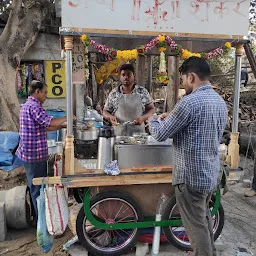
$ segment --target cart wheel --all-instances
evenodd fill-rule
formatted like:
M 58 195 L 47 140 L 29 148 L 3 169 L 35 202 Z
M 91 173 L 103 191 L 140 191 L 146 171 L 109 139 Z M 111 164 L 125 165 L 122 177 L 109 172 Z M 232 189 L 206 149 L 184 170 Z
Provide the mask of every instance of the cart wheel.
M 76 223 L 76 229 L 79 240 L 84 247 L 94 256 L 119 255 L 123 254 L 133 247 L 140 233 L 138 229 L 105 230 L 92 225 L 90 223 L 86 218 L 83 207 L 82 207 L 79 212 Z M 97 216 L 97 220 L 109 224 L 138 222 L 143 221 L 143 216 L 142 211 L 138 204 L 133 200 L 129 194 L 116 191 L 110 191 L 101 193 L 92 198 L 91 203 L 91 212 Z
M 185 230 L 183 226 L 175 227 L 167 226 L 169 227 L 163 227 L 163 230 L 166 237 L 169 242 L 177 248 L 181 250 L 188 251 L 192 249 L 187 235 Z M 222 206 L 220 203 L 220 206 L 218 210 L 214 216 L 212 218 L 213 227 L 214 241 L 218 238 L 223 228 L 224 224 L 224 211 Z M 176 198 L 174 195 L 169 202 L 164 212 L 163 217 L 164 220 L 170 219 L 171 220 L 180 219 L 180 213 L 178 207 L 176 203 Z M 215 200 L 215 195 L 213 195 L 209 204 L 210 208 L 212 208 L 214 204 Z
M 84 188 L 73 188 L 72 191 L 73 191 L 73 195 L 77 203 L 82 203 L 83 201 L 84 192 Z

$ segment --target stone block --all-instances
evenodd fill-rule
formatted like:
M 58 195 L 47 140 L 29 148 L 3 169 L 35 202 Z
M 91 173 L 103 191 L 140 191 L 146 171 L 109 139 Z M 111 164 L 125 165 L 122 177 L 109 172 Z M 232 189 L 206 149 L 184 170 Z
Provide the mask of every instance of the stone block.
M 220 252 L 224 251 L 226 247 L 224 243 L 222 242 L 220 238 L 218 238 L 214 243 L 217 251 Z
M 5 208 L 5 204 L 4 202 L 0 202 L 0 242 L 4 242 L 6 239 L 7 232 L 6 221 Z
M 68 252 L 69 255 L 74 256 L 88 256 L 88 252 L 82 245 L 76 244 L 74 244 L 70 246 L 67 252 Z
M 228 178 L 228 182 L 233 182 L 231 181 L 239 182 L 241 181 L 243 176 L 244 176 L 244 171 L 242 171 L 238 169 L 231 169 L 229 172 Z
M 145 256 L 149 251 L 149 245 L 146 243 L 137 243 L 136 246 L 136 254 L 134 255 L 139 256 Z
M 0 202 L 5 202 L 5 197 L 6 191 L 0 191 Z
M 242 184 L 244 188 L 250 188 L 252 183 L 251 180 L 247 179 L 243 179 L 243 180 Z

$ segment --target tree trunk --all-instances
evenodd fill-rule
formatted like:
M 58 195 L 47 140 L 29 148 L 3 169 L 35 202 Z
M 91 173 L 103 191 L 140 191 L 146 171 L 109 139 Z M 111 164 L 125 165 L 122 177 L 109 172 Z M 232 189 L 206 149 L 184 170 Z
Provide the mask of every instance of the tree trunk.
M 8 59 L 4 54 L 0 54 L 0 61 L 1 65 L 0 72 L 0 121 L 1 119 L 0 126 L 0 130 L 5 131 L 18 131 L 19 111 L 19 104 L 16 91 L 15 84 L 15 69 L 9 64 Z
M 2 34 L 0 37 L 0 131 L 18 131 L 19 115 L 19 105 L 16 88 L 16 68 L 19 64 L 22 57 L 28 49 L 34 42 L 40 29 L 41 25 L 47 14 L 50 8 L 50 0 L 30 0 L 25 2 L 26 6 L 22 6 L 23 0 L 12 0 L 12 8 L 9 16 L 8 21 Z

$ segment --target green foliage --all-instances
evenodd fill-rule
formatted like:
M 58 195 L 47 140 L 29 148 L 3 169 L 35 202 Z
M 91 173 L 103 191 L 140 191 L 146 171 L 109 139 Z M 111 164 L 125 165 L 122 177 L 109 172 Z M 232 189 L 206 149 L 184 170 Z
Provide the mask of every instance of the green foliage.
M 229 52 L 222 55 L 221 55 L 216 58 L 209 59 L 208 62 L 210 66 L 212 71 L 212 75 L 220 75 L 234 73 L 235 63 L 235 58 L 233 58 L 232 53 L 233 52 Z M 228 90 L 232 88 L 233 86 L 233 76 L 213 76 L 212 79 L 214 84 L 215 84 L 220 87 L 224 88 Z

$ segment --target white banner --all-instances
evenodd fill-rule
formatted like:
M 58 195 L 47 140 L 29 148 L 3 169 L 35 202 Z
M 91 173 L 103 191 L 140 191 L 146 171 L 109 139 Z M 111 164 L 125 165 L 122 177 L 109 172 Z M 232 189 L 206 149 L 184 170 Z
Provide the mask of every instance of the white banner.
M 161 34 L 190 37 L 205 37 L 232 38 L 237 39 L 247 35 L 249 22 L 249 8 L 250 0 L 180 0 L 176 1 L 170 0 L 62 0 L 62 26 L 61 31 L 70 32 L 74 31 L 81 32 L 120 34 L 151 35 L 156 35 Z

